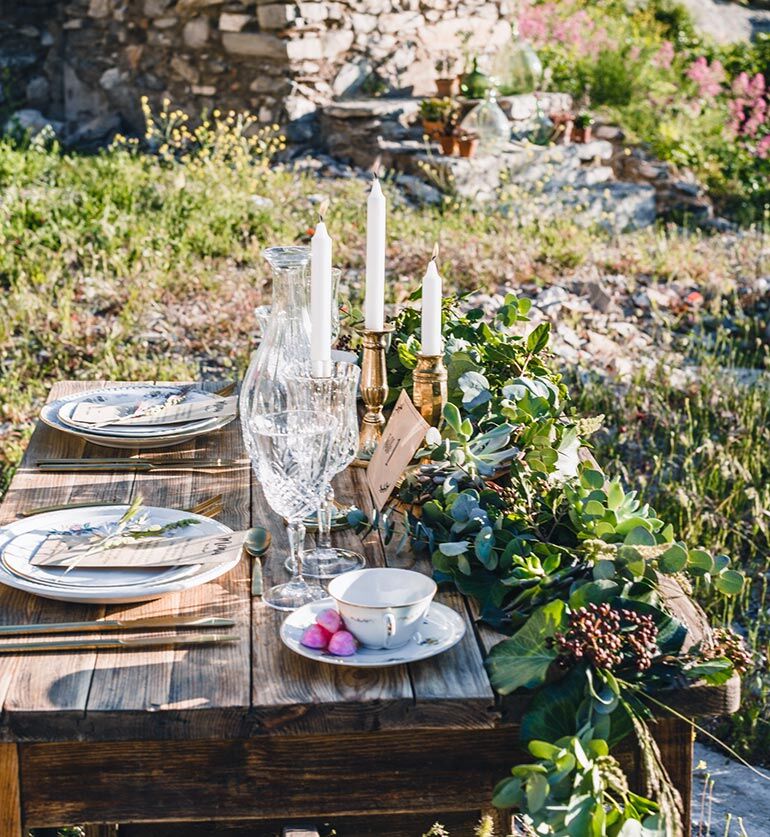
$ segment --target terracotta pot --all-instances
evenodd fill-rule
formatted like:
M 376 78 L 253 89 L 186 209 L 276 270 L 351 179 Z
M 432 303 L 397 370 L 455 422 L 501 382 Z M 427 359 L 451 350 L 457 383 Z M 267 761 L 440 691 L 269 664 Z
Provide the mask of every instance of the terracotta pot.
M 455 77 L 451 78 L 442 78 L 436 79 L 436 83 L 437 97 L 442 98 L 453 97 L 457 95 L 459 91 L 459 77 Z
M 457 153 L 458 141 L 456 137 L 452 135 L 442 135 L 438 137 L 441 148 L 442 154 L 446 156 L 452 156 Z
M 574 126 L 572 136 L 574 142 L 584 144 L 592 141 L 592 126 L 590 124 L 582 128 L 577 126 Z
M 460 157 L 469 158 L 475 155 L 479 142 L 478 137 L 471 137 L 473 138 L 460 139 L 458 141 Z
M 423 133 L 427 135 L 432 139 L 444 134 L 445 123 L 438 121 L 429 120 L 423 119 L 422 122 Z

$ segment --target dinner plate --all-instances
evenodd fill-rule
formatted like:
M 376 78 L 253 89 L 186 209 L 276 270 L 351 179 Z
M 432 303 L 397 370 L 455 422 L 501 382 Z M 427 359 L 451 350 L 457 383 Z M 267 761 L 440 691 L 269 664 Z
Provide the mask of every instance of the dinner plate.
M 147 437 L 176 435 L 198 430 L 204 425 L 213 424 L 221 420 L 222 416 L 215 413 L 208 417 L 172 424 L 115 424 L 95 427 L 75 421 L 72 416 L 80 403 L 102 405 L 106 405 L 129 409 L 141 401 L 161 405 L 168 397 L 183 393 L 187 388 L 175 386 L 149 385 L 128 385 L 119 387 L 112 387 L 77 394 L 59 400 L 57 415 L 60 422 L 80 432 L 115 437 Z M 185 395 L 185 403 L 193 403 L 206 400 L 211 394 L 191 389 Z
M 93 531 L 107 534 L 129 506 L 95 506 L 44 513 L 19 520 L 0 528 L 0 583 L 43 597 L 62 601 L 101 604 L 144 601 L 199 586 L 224 574 L 237 564 L 240 557 L 218 565 L 202 564 L 163 568 L 123 568 L 105 569 L 76 567 L 65 572 L 64 568 L 36 566 L 30 562 L 37 549 L 50 534 L 65 532 Z M 232 532 L 230 528 L 210 518 L 179 510 L 152 506 L 143 508 L 147 524 L 165 524 L 184 519 L 194 519 L 196 524 L 169 532 L 165 537 L 170 541 Z
M 175 425 L 148 428 L 144 427 L 141 434 L 133 433 L 126 435 L 122 432 L 126 428 L 120 428 L 120 433 L 112 432 L 112 428 L 105 428 L 94 430 L 86 430 L 66 424 L 59 416 L 59 410 L 82 396 L 71 396 L 47 403 L 42 409 L 40 415 L 43 422 L 53 428 L 85 440 L 98 446 L 120 449 L 145 450 L 169 447 L 185 443 L 201 435 L 219 430 L 233 420 L 234 416 L 217 417 L 194 423 L 192 427 L 188 424 L 187 429 L 181 429 Z
M 359 668 L 374 668 L 391 666 L 414 662 L 432 657 L 449 649 L 458 643 L 465 634 L 465 622 L 461 615 L 450 608 L 434 601 L 413 638 L 402 648 L 377 650 L 360 647 L 353 656 L 339 657 L 322 650 L 312 649 L 302 645 L 300 641 L 304 630 L 315 622 L 316 615 L 321 611 L 335 606 L 332 597 L 318 601 L 310 603 L 291 613 L 281 625 L 280 636 L 285 645 L 299 655 L 328 664 Z

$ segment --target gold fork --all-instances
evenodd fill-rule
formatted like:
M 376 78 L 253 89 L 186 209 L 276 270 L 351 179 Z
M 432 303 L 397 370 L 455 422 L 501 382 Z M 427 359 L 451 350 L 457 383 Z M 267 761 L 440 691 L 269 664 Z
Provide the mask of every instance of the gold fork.
M 122 502 L 101 503 L 97 501 L 47 506 L 27 509 L 18 513 L 19 517 L 28 517 L 33 515 L 56 511 L 83 508 L 94 506 L 120 506 L 128 504 Z M 223 496 L 219 494 L 198 503 L 184 511 L 191 514 L 197 514 L 210 517 L 220 514 L 224 509 Z

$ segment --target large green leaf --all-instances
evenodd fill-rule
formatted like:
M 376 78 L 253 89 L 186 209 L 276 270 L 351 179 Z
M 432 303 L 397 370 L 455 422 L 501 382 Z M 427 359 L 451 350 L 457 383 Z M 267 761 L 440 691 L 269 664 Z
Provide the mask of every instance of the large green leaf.
M 586 678 L 584 666 L 576 666 L 562 679 L 546 686 L 535 694 L 521 721 L 521 739 L 526 742 L 535 739 L 554 742 L 563 737 L 575 735 L 577 730 L 577 711 L 584 697 L 586 689 Z
M 548 646 L 547 640 L 566 626 L 565 603 L 560 600 L 554 600 L 535 611 L 520 630 L 511 638 L 503 641 L 492 649 L 486 661 L 486 665 L 493 687 L 502 694 L 508 694 L 520 688 L 535 688 L 544 682 L 548 669 L 557 656 L 556 650 Z

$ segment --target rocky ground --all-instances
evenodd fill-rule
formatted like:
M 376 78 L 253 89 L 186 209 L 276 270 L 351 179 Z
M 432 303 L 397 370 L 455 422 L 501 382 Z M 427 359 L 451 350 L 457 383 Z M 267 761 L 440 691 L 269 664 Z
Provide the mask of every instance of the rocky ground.
M 705 33 L 722 43 L 728 43 L 751 39 L 761 32 L 770 32 L 770 9 L 759 4 L 746 5 L 728 0 L 679 0 L 690 11 L 697 26 Z
M 767 771 L 757 772 L 736 762 L 724 753 L 701 744 L 696 744 L 693 798 L 693 837 L 762 837 L 770 832 L 770 776 Z

